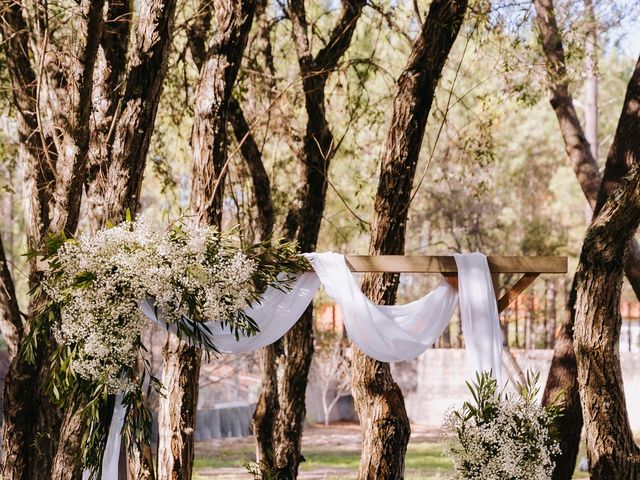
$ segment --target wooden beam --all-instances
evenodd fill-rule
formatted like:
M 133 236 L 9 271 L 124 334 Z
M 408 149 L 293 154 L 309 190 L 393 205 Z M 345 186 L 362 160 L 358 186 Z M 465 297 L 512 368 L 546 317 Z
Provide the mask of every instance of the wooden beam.
M 372 256 L 366 255 L 346 255 L 346 262 L 352 272 L 386 272 L 409 273 L 457 273 L 457 268 L 453 256 L 411 256 L 389 255 Z M 487 256 L 489 266 L 492 273 L 567 273 L 567 257 L 543 257 Z
M 525 273 L 512 287 L 508 288 L 506 292 L 498 301 L 498 309 L 499 313 L 502 313 L 527 287 L 533 283 L 533 281 L 540 275 L 537 273 Z

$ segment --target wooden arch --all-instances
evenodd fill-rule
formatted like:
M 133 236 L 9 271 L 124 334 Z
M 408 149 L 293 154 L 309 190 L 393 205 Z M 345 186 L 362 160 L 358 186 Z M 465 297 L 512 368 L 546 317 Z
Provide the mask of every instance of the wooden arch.
M 567 257 L 552 256 L 536 256 L 532 257 L 520 256 L 488 256 L 487 259 L 492 276 L 497 299 L 499 313 L 503 312 L 540 274 L 563 274 L 568 272 L 568 262 Z M 360 255 L 345 255 L 346 262 L 351 271 L 361 273 L 367 272 L 408 273 L 441 273 L 451 285 L 457 288 L 457 269 L 454 257 L 450 255 L 442 256 Z M 523 274 L 515 283 L 505 289 L 505 293 L 500 297 L 499 274 Z

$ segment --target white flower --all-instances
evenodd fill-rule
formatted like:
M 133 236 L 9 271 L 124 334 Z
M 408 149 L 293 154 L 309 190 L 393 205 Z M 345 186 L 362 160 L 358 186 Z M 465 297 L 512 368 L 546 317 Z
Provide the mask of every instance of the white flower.
M 70 365 L 78 375 L 89 380 L 104 381 L 111 393 L 126 391 L 133 387 L 131 381 L 122 377 L 122 370 L 134 364 L 140 347 L 140 335 L 146 322 L 138 307 L 138 300 L 151 299 L 169 322 L 180 322 L 185 315 L 198 322 L 212 320 L 233 322 L 255 292 L 252 280 L 256 267 L 254 262 L 232 245 L 232 239 L 220 234 L 216 229 L 182 225 L 166 230 L 155 228 L 142 221 L 124 223 L 115 227 L 101 230 L 93 236 L 82 235 L 77 241 L 65 243 L 58 251 L 54 260 L 60 264 L 46 273 L 43 286 L 49 297 L 60 305 L 61 315 L 53 330 L 58 343 L 80 347 L 80 356 Z
M 551 478 L 554 467 L 554 458 L 559 452 L 559 444 L 549 436 L 549 427 L 552 420 L 546 408 L 521 396 L 500 396 L 489 390 L 482 391 L 476 386 L 476 394 L 484 399 L 482 406 L 466 403 L 461 410 L 451 410 L 446 414 L 442 432 L 452 438 L 445 447 L 445 454 L 452 458 L 457 474 L 455 478 L 462 480 L 546 480 Z

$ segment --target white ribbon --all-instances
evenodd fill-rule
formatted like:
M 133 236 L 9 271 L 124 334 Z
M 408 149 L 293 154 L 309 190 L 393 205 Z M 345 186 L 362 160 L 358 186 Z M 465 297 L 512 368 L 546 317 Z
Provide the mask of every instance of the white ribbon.
M 287 292 L 270 286 L 262 296 L 260 301 L 245 310 L 261 330 L 252 336 L 236 338 L 229 328 L 216 321 L 205 323 L 211 332 L 210 340 L 221 353 L 244 353 L 254 351 L 278 340 L 292 327 L 309 305 L 320 285 L 340 305 L 346 330 L 352 342 L 362 351 L 376 360 L 387 362 L 406 361 L 417 357 L 433 344 L 448 325 L 458 302 L 471 374 L 491 370 L 495 378 L 500 382 L 501 368 L 502 338 L 496 301 L 492 280 L 486 257 L 482 253 L 454 254 L 458 272 L 458 292 L 444 280 L 434 290 L 416 301 L 403 305 L 386 306 L 373 304 L 364 294 L 347 266 L 343 255 L 329 252 L 304 254 L 315 271 L 297 275 Z M 120 437 L 124 413 L 114 413 L 106 449 L 103 458 L 102 479 L 117 478 Z M 158 317 L 156 308 L 146 299 L 140 305 L 142 312 L 153 321 L 175 331 L 172 327 Z

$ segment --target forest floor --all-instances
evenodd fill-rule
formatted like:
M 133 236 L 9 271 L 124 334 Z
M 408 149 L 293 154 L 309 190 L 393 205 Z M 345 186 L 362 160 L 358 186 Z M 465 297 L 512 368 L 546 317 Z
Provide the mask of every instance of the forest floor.
M 360 427 L 356 424 L 342 423 L 325 427 L 321 425 L 306 426 L 301 447 L 306 460 L 301 464 L 299 479 L 304 480 L 338 480 L 355 479 L 360 456 Z M 253 438 L 229 438 L 197 443 L 195 455 L 196 480 L 250 480 L 252 477 L 243 465 L 255 459 L 255 449 Z M 443 445 L 439 431 L 412 425 L 412 434 L 406 459 L 406 480 L 441 480 L 451 478 L 453 473 L 451 461 L 442 455 Z M 574 478 L 587 478 L 587 474 L 578 474 Z

